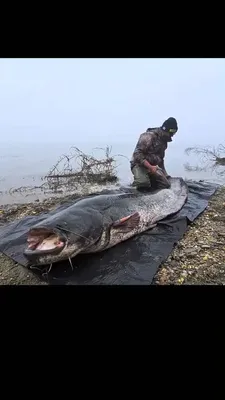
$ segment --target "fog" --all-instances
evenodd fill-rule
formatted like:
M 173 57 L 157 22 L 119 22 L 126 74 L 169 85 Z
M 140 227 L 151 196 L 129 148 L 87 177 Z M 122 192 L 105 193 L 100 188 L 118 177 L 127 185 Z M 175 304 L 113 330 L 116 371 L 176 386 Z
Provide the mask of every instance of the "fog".
M 177 118 L 179 130 L 172 145 L 184 147 L 193 145 L 218 144 L 224 140 L 225 74 L 225 59 L 90 59 L 0 59 L 0 121 L 1 143 L 37 143 L 76 143 L 111 144 L 128 143 L 134 147 L 140 133 L 150 127 L 159 126 L 170 116 Z

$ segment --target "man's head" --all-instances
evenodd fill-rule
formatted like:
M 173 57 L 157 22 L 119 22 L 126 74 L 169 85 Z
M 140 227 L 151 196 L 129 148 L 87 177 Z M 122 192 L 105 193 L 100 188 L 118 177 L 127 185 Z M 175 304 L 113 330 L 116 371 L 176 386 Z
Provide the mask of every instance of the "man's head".
M 168 141 L 172 141 L 172 138 L 174 134 L 178 131 L 178 125 L 176 119 L 172 117 L 171 117 L 164 121 L 164 122 L 161 127 L 161 128 L 165 134 L 166 135 L 164 135 L 167 140 Z

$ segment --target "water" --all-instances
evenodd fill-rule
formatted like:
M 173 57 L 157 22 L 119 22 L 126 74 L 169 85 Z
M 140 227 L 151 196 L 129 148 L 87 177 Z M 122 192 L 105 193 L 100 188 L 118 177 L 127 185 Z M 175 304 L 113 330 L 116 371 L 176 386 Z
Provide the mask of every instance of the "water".
M 17 203 L 21 203 L 42 199 L 44 195 L 38 190 L 31 193 L 23 193 L 21 192 L 10 194 L 9 190 L 26 186 L 40 186 L 43 182 L 42 177 L 46 175 L 62 154 L 68 154 L 71 146 L 75 145 L 85 153 L 92 154 L 97 157 L 104 157 L 104 152 L 101 150 L 92 150 L 97 147 L 101 147 L 105 148 L 108 143 L 91 143 L 46 143 L 45 144 L 17 143 L 9 144 L 5 143 L 1 144 L 0 155 L 0 204 Z M 185 148 L 175 143 L 171 143 L 166 153 L 165 164 L 168 173 L 173 176 L 180 176 L 184 178 L 197 180 L 201 179 L 225 183 L 225 176 L 223 180 L 210 171 L 206 172 L 189 172 L 185 171 L 184 164 L 187 162 L 196 166 L 197 158 L 185 156 L 184 152 Z M 130 143 L 112 144 L 112 155 L 122 154 L 124 157 L 116 156 L 117 170 L 121 184 L 128 184 L 132 182 L 132 175 L 130 170 L 129 161 L 134 148 L 134 144 L 132 140 Z

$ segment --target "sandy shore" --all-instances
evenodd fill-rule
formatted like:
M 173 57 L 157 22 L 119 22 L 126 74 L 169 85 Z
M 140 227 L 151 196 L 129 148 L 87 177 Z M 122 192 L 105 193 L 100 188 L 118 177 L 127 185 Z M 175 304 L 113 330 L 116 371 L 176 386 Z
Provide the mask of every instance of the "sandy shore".
M 154 279 L 154 284 L 158 285 L 173 284 L 177 285 L 186 284 L 214 284 L 221 285 L 225 284 L 225 187 L 219 189 L 211 199 L 205 212 L 191 224 L 183 239 L 180 241 L 166 261 L 160 268 Z M 0 284 L 5 285 L 45 285 L 46 283 L 38 279 L 29 271 L 23 267 L 15 263 L 0 253 Z M 36 214 L 55 208 L 63 199 L 51 198 L 42 202 L 14 205 L 3 206 L 0 210 L 0 224 L 16 219 L 20 219 L 27 215 Z

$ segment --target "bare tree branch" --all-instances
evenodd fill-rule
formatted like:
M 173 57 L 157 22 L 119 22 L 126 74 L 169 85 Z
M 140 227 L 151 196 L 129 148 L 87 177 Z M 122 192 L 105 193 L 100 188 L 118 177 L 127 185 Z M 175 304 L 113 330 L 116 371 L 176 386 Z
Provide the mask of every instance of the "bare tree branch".
M 218 148 L 208 146 L 204 147 L 189 147 L 185 149 L 185 155 L 186 153 L 189 157 L 192 153 L 193 154 L 197 155 L 199 160 L 200 165 L 192 166 L 188 163 L 184 164 L 184 167 L 186 171 L 198 171 L 196 172 L 202 171 L 206 171 L 210 169 L 214 172 L 219 175 L 225 175 L 225 168 L 223 168 L 225 165 L 225 157 L 222 156 L 225 155 L 225 145 L 221 144 L 217 147 Z
M 118 181 L 116 170 L 117 167 L 115 157 L 123 155 L 111 156 L 112 147 L 107 145 L 105 149 L 101 148 L 105 153 L 103 158 L 96 158 L 92 155 L 84 154 L 79 148 L 72 146 L 69 153 L 61 155 L 55 165 L 51 168 L 46 176 L 42 177 L 44 183 L 40 186 L 30 187 L 11 188 L 9 191 L 10 194 L 18 193 L 31 192 L 34 190 L 39 189 L 45 193 L 49 192 L 58 193 L 62 192 L 62 190 L 68 192 L 75 189 L 75 191 L 80 184 L 104 184 Z

